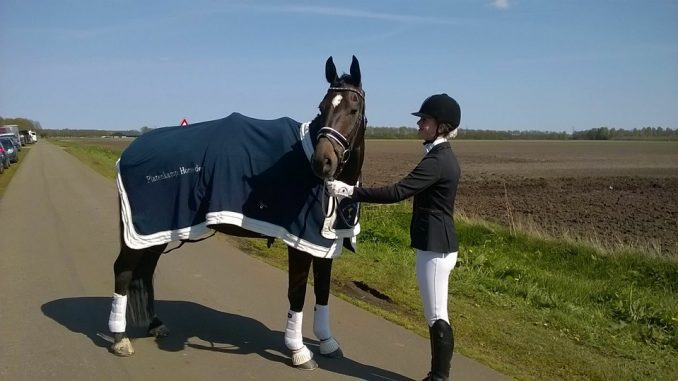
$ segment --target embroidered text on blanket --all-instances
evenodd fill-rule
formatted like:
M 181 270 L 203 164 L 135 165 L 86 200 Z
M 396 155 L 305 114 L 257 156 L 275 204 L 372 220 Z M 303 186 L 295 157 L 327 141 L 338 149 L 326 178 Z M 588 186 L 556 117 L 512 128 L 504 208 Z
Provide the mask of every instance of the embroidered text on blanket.
M 193 166 L 195 167 L 188 167 L 180 166 L 178 170 L 168 172 L 164 172 L 164 171 L 159 174 L 155 175 L 146 175 L 145 177 L 148 183 L 156 183 L 154 182 L 170 179 L 181 175 L 185 175 L 198 173 L 201 171 L 202 167 L 198 165 Z

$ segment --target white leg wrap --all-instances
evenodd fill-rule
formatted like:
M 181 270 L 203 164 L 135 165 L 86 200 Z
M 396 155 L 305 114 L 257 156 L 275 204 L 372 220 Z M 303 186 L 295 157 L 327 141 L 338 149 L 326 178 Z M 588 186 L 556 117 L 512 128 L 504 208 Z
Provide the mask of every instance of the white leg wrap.
M 320 305 L 316 304 L 314 310 L 314 323 L 313 327 L 315 336 L 322 341 L 327 339 L 332 336 L 330 331 L 329 320 L 329 305 Z
M 295 312 L 290 310 L 288 313 L 288 317 L 287 324 L 285 332 L 285 344 L 287 348 L 293 351 L 298 351 L 304 348 L 308 351 L 308 349 L 304 346 L 303 341 L 302 330 L 303 312 Z
M 111 311 L 109 318 L 109 328 L 110 332 L 115 333 L 121 333 L 125 332 L 126 328 L 126 314 L 127 296 L 124 296 L 114 293 L 113 296 Z
M 301 347 L 303 348 L 293 351 L 292 358 L 292 362 L 294 366 L 297 366 L 305 363 L 309 361 L 313 358 L 313 353 L 305 346 Z
M 320 346 L 319 349 L 321 354 L 325 355 L 330 354 L 340 349 L 340 347 L 337 341 L 332 337 L 329 338 L 320 342 Z

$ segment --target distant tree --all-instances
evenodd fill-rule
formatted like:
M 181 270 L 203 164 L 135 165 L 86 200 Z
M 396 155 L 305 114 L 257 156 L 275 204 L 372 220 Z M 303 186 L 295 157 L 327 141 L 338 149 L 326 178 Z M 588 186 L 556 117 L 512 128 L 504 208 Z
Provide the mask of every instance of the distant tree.
M 678 130 L 674 130 L 670 128 L 656 127 L 651 127 L 635 128 L 631 130 L 613 128 L 601 127 L 588 130 L 573 132 L 572 139 L 579 140 L 678 140 Z
M 145 126 L 143 127 L 141 127 L 140 130 L 139 130 L 142 135 L 149 132 L 153 130 L 152 128 Z
M 19 130 L 29 130 L 33 129 L 33 121 L 29 119 L 23 118 L 4 118 L 2 121 L 2 125 L 17 125 L 19 128 Z

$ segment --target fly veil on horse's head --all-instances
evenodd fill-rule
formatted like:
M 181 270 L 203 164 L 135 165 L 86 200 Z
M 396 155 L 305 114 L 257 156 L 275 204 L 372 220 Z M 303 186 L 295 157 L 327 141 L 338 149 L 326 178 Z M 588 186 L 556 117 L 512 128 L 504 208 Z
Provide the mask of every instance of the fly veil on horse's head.
M 330 85 L 327 93 L 319 105 L 320 113 L 312 123 L 317 129 L 316 145 L 312 160 L 312 170 L 319 177 L 325 179 L 342 177 L 343 180 L 353 183 L 357 180 L 363 160 L 363 143 L 366 124 L 365 113 L 365 98 L 361 82 L 361 74 L 358 60 L 353 56 L 349 74 L 338 75 L 331 56 L 326 63 L 326 78 Z

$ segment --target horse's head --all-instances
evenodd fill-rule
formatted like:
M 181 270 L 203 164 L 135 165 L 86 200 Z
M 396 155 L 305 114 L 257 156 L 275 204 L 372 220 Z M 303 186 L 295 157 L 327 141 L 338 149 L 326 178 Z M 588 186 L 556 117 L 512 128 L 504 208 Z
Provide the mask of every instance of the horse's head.
M 312 171 L 319 177 L 325 179 L 341 177 L 354 184 L 358 177 L 363 159 L 363 152 L 364 134 L 366 125 L 365 112 L 365 98 L 361 83 L 361 74 L 358 60 L 353 56 L 349 74 L 345 74 L 339 77 L 331 56 L 326 63 L 326 78 L 330 85 L 327 93 L 319 105 L 320 115 L 314 120 L 314 124 L 321 123 L 318 126 L 314 153 L 312 159 Z

